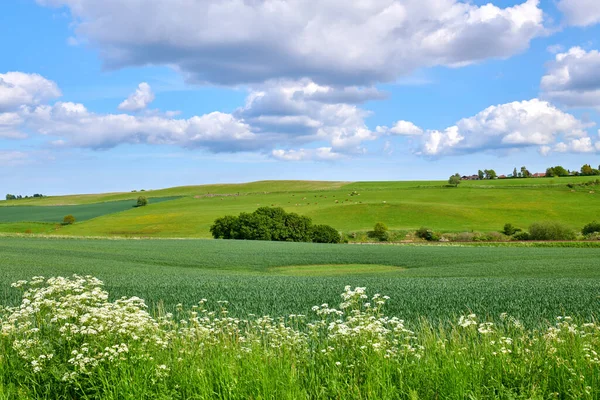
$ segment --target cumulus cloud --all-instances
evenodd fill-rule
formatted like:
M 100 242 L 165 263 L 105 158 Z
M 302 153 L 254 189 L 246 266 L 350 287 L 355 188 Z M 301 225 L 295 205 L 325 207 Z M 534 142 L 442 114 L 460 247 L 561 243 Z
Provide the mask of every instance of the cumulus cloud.
M 573 47 L 567 52 L 557 54 L 554 61 L 547 65 L 547 73 L 543 77 L 541 81 L 541 87 L 544 97 L 561 103 L 571 107 L 591 107 L 600 109 L 600 53 L 596 50 L 586 51 L 579 47 Z
M 13 111 L 23 105 L 34 105 L 61 96 L 61 92 L 55 83 L 37 74 L 29 74 L 21 72 L 8 72 L 0 75 L 0 112 Z
M 251 91 L 244 106 L 233 114 L 247 123 L 257 132 L 269 137 L 277 144 L 290 143 L 300 145 L 315 141 L 327 141 L 336 152 L 354 153 L 363 151 L 361 144 L 365 141 L 377 139 L 377 135 L 366 126 L 365 120 L 371 113 L 354 104 L 333 102 L 334 97 L 343 98 L 347 91 L 317 84 L 307 79 L 297 81 L 285 81 L 269 82 Z
M 119 110 L 130 111 L 139 111 L 145 109 L 155 98 L 154 94 L 149 84 L 145 82 L 141 82 L 135 92 L 131 94 L 128 98 L 121 103 L 118 107 Z
M 271 154 L 273 158 L 285 161 L 305 161 L 309 160 L 324 161 L 330 161 L 337 160 L 344 157 L 344 155 L 333 151 L 331 147 L 319 147 L 321 148 L 307 149 L 302 148 L 297 150 L 287 150 L 277 149 L 273 150 Z
M 22 139 L 28 137 L 24 133 L 20 131 L 20 126 L 23 122 L 23 120 L 18 113 L 14 112 L 0 113 L 0 138 L 15 139 Z
M 558 8 L 565 16 L 566 22 L 571 25 L 582 26 L 587 26 L 600 23 L 600 7 L 597 0 L 560 0 L 558 3 Z
M 407 136 L 417 136 L 423 134 L 423 130 L 410 121 L 399 120 L 395 123 L 393 127 L 389 128 L 386 126 L 379 126 L 375 129 L 378 133 L 387 134 Z
M 296 80 L 307 77 L 320 84 L 350 86 L 369 86 L 374 83 L 393 81 L 419 68 L 433 66 L 460 66 L 491 58 L 506 58 L 527 49 L 531 40 L 545 33 L 543 13 L 538 0 L 527 0 L 511 7 L 502 8 L 492 4 L 477 6 L 468 1 L 448 0 L 376 0 L 364 1 L 314 0 L 261 1 L 219 0 L 190 1 L 186 0 L 147 0 L 141 8 L 139 0 L 36 0 L 43 6 L 69 7 L 74 23 L 77 41 L 87 41 L 98 50 L 109 68 L 146 65 L 169 65 L 181 70 L 190 81 L 231 85 L 263 82 L 274 79 Z
M 59 137 L 59 141 L 55 141 L 58 145 L 85 147 L 96 149 L 111 148 L 124 143 L 136 144 L 140 143 L 177 145 L 188 148 L 202 148 L 215 152 L 230 152 L 256 149 L 260 144 L 247 125 L 228 114 L 217 112 L 185 119 L 175 119 L 158 116 L 134 116 L 126 114 L 97 114 L 89 111 L 81 104 L 66 102 L 58 102 L 52 106 L 45 105 L 23 110 L 22 115 L 28 128 L 41 134 Z
M 493 150 L 503 150 L 536 146 L 542 149 L 557 145 L 560 138 L 570 140 L 565 144 L 564 151 L 575 151 L 580 152 L 587 147 L 588 139 L 586 129 L 594 124 L 586 124 L 571 115 L 560 110 L 548 102 L 537 99 L 527 101 L 515 102 L 489 107 L 473 117 L 461 119 L 456 125 L 449 127 L 442 131 L 434 130 L 427 131 L 423 136 L 423 141 L 418 153 L 428 156 L 437 156 Z

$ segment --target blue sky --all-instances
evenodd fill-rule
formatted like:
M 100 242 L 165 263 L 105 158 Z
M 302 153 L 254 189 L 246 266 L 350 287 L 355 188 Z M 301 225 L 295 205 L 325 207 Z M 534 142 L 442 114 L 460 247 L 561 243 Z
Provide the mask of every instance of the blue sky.
M 600 164 L 600 4 L 595 0 L 502 0 L 461 2 L 457 0 L 373 0 L 364 2 L 279 0 L 242 1 L 124 0 L 10 0 L 0 6 L 0 187 L 8 194 L 53 194 L 122 191 L 219 182 L 242 182 L 265 179 L 372 180 L 446 179 L 452 173 L 470 174 L 490 167 L 503 175 L 524 165 L 535 172 L 557 164 L 576 170 L 584 163 Z

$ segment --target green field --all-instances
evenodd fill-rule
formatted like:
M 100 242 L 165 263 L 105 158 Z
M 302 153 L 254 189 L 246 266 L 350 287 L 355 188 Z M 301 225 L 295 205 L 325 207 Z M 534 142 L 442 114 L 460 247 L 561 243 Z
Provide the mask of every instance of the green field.
M 105 215 L 117 213 L 124 211 L 129 211 L 135 208 L 136 201 L 130 200 L 121 200 L 119 201 L 109 201 L 97 203 L 83 204 L 71 204 L 46 206 L 24 205 L 19 205 L 12 202 L 12 206 L 0 207 L 0 223 L 3 224 L 25 222 L 37 222 L 58 223 L 63 221 L 64 216 L 71 214 L 76 218 L 76 221 L 85 221 Z M 155 204 L 176 199 L 179 197 L 159 197 L 157 198 L 152 198 L 152 204 Z
M 5 237 L 0 240 L 0 304 L 15 303 L 19 295 L 9 283 L 38 275 L 49 276 L 79 274 L 90 274 L 105 281 L 107 289 L 115 299 L 121 296 L 139 296 L 154 305 L 161 303 L 171 309 L 180 302 L 190 307 L 200 299 L 229 301 L 232 315 L 262 314 L 279 315 L 302 312 L 309 314 L 311 306 L 325 302 L 335 305 L 340 302 L 339 294 L 345 285 L 366 286 L 371 293 L 383 293 L 391 296 L 388 313 L 413 322 L 423 317 L 441 321 L 471 310 L 481 316 L 497 317 L 503 311 L 534 325 L 560 315 L 580 316 L 587 319 L 600 315 L 600 248 L 568 248 L 324 245 L 301 243 L 256 242 L 203 240 L 111 240 L 18 238 Z
M 26 232 L 81 236 L 210 237 L 209 228 L 215 219 L 224 215 L 252 211 L 261 206 L 279 206 L 288 211 L 311 217 L 314 223 L 330 225 L 343 232 L 363 232 L 371 229 L 376 222 L 385 222 L 391 230 L 409 231 L 426 226 L 441 232 L 498 231 L 509 222 L 526 229 L 530 223 L 547 220 L 560 221 L 578 231 L 587 223 L 600 218 L 600 194 L 596 193 L 596 186 L 583 186 L 567 187 L 567 183 L 590 182 L 590 177 L 571 177 L 480 181 L 465 181 L 457 188 L 449 188 L 441 181 L 399 182 L 363 182 L 267 181 L 244 184 L 193 186 L 143 192 L 150 198 L 151 207 L 133 209 L 129 205 L 140 193 L 116 193 L 101 195 L 63 196 L 0 202 L 0 232 Z M 45 221 L 58 222 L 65 214 L 74 214 L 80 223 L 57 230 L 53 224 L 39 224 Z M 159 203 L 163 198 L 181 197 L 175 200 Z M 359 195 L 349 196 L 355 190 Z M 82 218 L 77 215 L 80 206 Z

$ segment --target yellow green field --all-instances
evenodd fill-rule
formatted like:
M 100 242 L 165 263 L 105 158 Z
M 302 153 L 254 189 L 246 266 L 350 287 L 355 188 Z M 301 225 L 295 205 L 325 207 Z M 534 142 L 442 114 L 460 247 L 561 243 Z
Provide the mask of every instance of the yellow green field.
M 391 230 L 412 230 L 424 226 L 440 231 L 499 231 L 506 222 L 525 228 L 532 222 L 548 220 L 559 221 L 577 230 L 590 221 L 600 218 L 600 185 L 583 186 L 579 184 L 591 181 L 591 177 L 570 177 L 566 178 L 548 178 L 480 181 L 465 181 L 457 188 L 447 187 L 444 181 L 366 182 L 266 181 L 241 184 L 190 186 L 140 192 L 63 196 L 0 202 L 0 206 L 14 206 L 10 213 L 22 206 L 43 208 L 57 206 L 66 213 L 82 205 L 111 204 L 128 200 L 132 201 L 142 194 L 150 199 L 148 207 L 128 208 L 123 211 L 110 211 L 68 227 L 25 218 L 17 222 L 14 217 L 4 219 L 0 208 L 0 232 L 22 233 L 26 232 L 80 236 L 210 237 L 209 227 L 215 219 L 224 215 L 252 211 L 261 206 L 279 206 L 288 211 L 311 217 L 314 223 L 330 225 L 343 232 L 359 232 L 371 229 L 376 222 L 385 222 Z M 176 199 L 159 203 L 152 200 L 177 197 Z

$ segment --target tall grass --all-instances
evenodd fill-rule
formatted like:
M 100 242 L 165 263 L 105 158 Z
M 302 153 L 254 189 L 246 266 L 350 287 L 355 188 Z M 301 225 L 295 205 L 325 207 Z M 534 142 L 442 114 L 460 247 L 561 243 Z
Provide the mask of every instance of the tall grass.
M 145 304 L 140 298 L 123 298 L 110 303 L 100 281 L 92 277 L 74 276 L 70 278 L 36 278 L 13 285 L 24 290 L 21 305 L 3 309 L 1 320 L 0 396 L 4 398 L 125 399 L 224 399 L 375 398 L 379 399 L 486 398 L 564 398 L 591 399 L 600 397 L 600 325 L 594 322 L 580 323 L 568 317 L 558 317 L 556 323 L 539 330 L 528 330 L 515 318 L 502 314 L 494 321 L 481 321 L 473 314 L 462 316 L 450 326 L 434 326 L 425 321 L 404 321 L 384 314 L 387 297 L 377 294 L 368 297 L 365 288 L 346 287 L 338 307 L 323 304 L 313 307 L 311 316 L 295 315 L 276 319 L 266 316 L 228 317 L 227 302 L 219 302 L 219 311 L 209 311 L 204 299 L 189 310 L 179 307 L 174 314 L 161 312 L 154 316 L 147 312 Z

